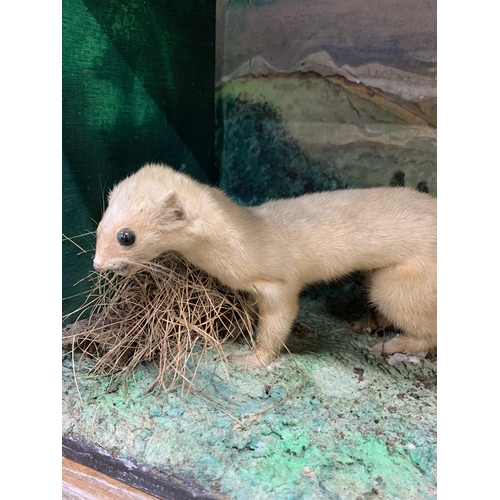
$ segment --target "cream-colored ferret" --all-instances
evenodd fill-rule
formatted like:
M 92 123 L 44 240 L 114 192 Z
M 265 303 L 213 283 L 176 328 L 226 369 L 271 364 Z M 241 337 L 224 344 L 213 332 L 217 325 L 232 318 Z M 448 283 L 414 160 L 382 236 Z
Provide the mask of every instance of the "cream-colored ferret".
M 380 313 L 404 333 L 385 343 L 384 352 L 419 353 L 436 346 L 436 198 L 408 188 L 390 187 L 342 190 L 309 194 L 295 198 L 272 201 L 253 207 L 243 207 L 229 199 L 221 190 L 202 184 L 168 166 L 148 164 L 115 186 L 109 196 L 109 204 L 98 227 L 94 268 L 98 271 L 110 271 L 127 276 L 137 271 L 141 262 L 148 261 L 169 250 L 178 251 L 189 261 L 234 289 L 247 291 L 256 298 L 259 315 L 256 348 L 245 361 L 249 365 L 266 364 L 279 352 L 287 337 L 297 313 L 299 292 L 306 284 L 338 278 L 355 271 L 370 271 L 369 297 Z M 381 350 L 381 343 L 374 348 Z

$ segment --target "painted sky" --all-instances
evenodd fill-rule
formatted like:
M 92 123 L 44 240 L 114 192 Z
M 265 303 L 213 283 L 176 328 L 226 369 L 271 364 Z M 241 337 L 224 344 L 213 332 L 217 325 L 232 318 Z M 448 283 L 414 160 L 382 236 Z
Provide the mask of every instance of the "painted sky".
M 286 70 L 296 67 L 299 62 L 312 53 L 324 50 L 328 52 L 334 61 L 340 65 L 347 64 L 354 66 L 375 62 L 407 71 L 425 74 L 436 67 L 436 0 L 220 0 L 217 5 L 217 69 L 216 80 L 233 71 L 243 62 L 259 54 L 277 68 Z

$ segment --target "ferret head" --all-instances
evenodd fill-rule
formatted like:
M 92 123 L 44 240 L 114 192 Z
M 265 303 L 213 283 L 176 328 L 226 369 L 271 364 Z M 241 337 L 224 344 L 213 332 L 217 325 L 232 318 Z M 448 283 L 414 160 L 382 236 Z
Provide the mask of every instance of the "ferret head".
M 168 179 L 177 173 L 168 167 L 147 165 L 115 186 L 108 196 L 108 206 L 98 226 L 96 233 L 96 250 L 93 267 L 98 271 L 111 271 L 124 276 L 131 275 L 139 269 L 141 263 L 148 262 L 167 250 L 176 250 L 181 240 L 187 238 L 183 236 L 187 222 L 187 213 Z

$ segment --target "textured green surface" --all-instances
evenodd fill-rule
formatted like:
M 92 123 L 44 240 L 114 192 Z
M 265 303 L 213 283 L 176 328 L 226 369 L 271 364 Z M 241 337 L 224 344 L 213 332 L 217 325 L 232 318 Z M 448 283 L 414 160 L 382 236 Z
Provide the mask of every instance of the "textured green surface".
M 436 499 L 436 364 L 428 360 L 415 364 L 407 361 L 391 365 L 368 349 L 377 339 L 350 335 L 345 322 L 330 315 L 328 301 L 304 298 L 290 345 L 294 359 L 287 353 L 270 374 L 264 370 L 249 372 L 238 370 L 228 363 L 229 381 L 223 369 L 208 356 L 196 380 L 196 387 L 205 389 L 186 398 L 177 390 L 169 394 L 146 394 L 146 389 L 155 376 L 154 366 L 144 364 L 126 385 L 107 391 L 107 380 L 79 375 L 78 383 L 82 399 L 78 395 L 69 357 L 63 364 L 63 432 L 98 443 L 118 457 L 135 459 L 157 469 L 196 481 L 210 493 L 218 492 L 233 500 L 262 499 L 362 499 L 377 498 L 409 500 Z M 290 398 L 272 408 L 290 393 Z M 227 350 L 246 347 L 236 344 Z
M 63 233 L 71 238 L 93 230 L 101 215 L 105 195 L 115 182 L 148 161 L 166 162 L 175 168 L 185 170 L 201 180 L 216 182 L 219 176 L 214 169 L 214 34 L 215 3 L 207 0 L 135 0 L 117 1 L 63 0 L 63 30 L 63 121 Z M 90 270 L 92 252 L 82 255 L 80 249 L 66 241 L 63 245 L 63 297 L 69 297 L 86 289 L 83 285 L 74 286 Z M 88 251 L 92 249 L 92 239 L 81 237 L 74 241 Z M 80 301 L 76 299 L 63 302 L 63 313 L 73 310 Z

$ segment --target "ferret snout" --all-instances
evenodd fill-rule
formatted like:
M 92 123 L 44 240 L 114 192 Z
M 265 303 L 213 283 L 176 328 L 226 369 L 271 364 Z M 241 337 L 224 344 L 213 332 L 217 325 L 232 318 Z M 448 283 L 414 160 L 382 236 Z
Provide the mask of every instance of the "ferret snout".
M 96 271 L 101 272 L 103 270 L 103 266 L 95 259 L 93 261 L 93 266 Z
M 111 271 L 119 275 L 124 276 L 128 276 L 135 273 L 140 267 L 129 263 L 122 262 L 104 263 L 99 262 L 97 259 L 93 259 L 93 265 L 94 269 L 98 272 L 102 272 Z

